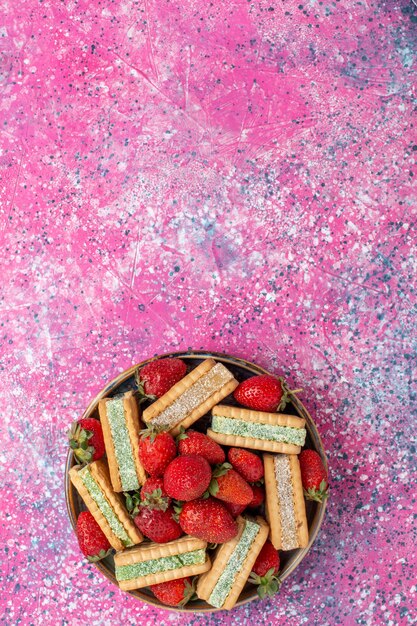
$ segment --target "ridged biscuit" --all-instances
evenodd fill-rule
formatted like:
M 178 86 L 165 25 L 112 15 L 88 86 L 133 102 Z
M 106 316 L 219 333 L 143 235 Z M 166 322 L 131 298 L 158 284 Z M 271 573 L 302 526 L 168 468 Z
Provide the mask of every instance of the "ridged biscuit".
M 121 483 L 114 445 L 109 422 L 107 416 L 107 410 L 106 405 L 109 398 L 106 398 L 99 401 L 98 406 L 99 413 L 103 434 L 110 476 L 113 489 L 117 492 L 122 492 L 123 490 Z
M 306 547 L 309 541 L 308 528 L 299 461 L 297 455 L 280 455 L 274 456 L 266 454 L 263 455 L 264 465 L 264 475 L 266 498 L 265 504 L 266 508 L 266 516 L 270 526 L 270 539 L 274 546 L 278 550 L 287 550 Z M 275 462 L 278 457 L 284 457 L 288 460 L 292 494 L 292 508 L 294 515 L 295 529 L 283 528 L 285 522 L 282 518 L 281 509 L 282 509 L 278 493 L 278 486 L 275 469 Z M 289 547 L 285 547 L 283 540 L 286 531 L 292 534 L 293 529 L 296 537 L 295 543 Z
M 127 591 L 165 582 L 176 580 L 180 578 L 184 578 L 188 576 L 192 577 L 203 573 L 210 569 L 211 565 L 210 557 L 206 556 L 206 560 L 203 564 L 188 565 L 172 570 L 161 572 L 123 581 L 117 581 L 120 589 Z
M 295 454 L 296 455 L 300 453 L 301 447 L 296 445 L 258 439 L 233 435 L 228 435 L 215 432 L 211 429 L 207 429 L 206 435 L 221 445 L 233 447 L 237 447 L 253 449 L 265 452 Z
M 290 455 L 289 458 L 291 473 L 293 480 L 294 506 L 296 514 L 297 524 L 297 534 L 300 548 L 303 548 L 307 546 L 309 541 L 309 537 L 308 524 L 306 514 L 306 508 L 302 483 L 300 464 L 298 457 L 294 455 Z
M 197 588 L 197 594 L 199 598 L 208 601 L 218 580 L 225 568 L 229 559 L 239 542 L 245 527 L 245 518 L 238 516 L 236 520 L 239 527 L 238 535 L 227 543 L 221 545 L 216 552 L 211 570 L 201 576 L 198 581 Z M 256 559 L 260 552 L 269 534 L 269 526 L 261 517 L 257 516 L 256 521 L 261 527 L 250 548 L 243 565 L 237 574 L 230 591 L 226 599 L 221 608 L 227 610 L 233 608 L 239 598 L 240 594 L 246 583 Z
M 208 542 L 195 538 L 186 535 L 176 540 L 165 543 L 148 543 L 130 548 L 122 552 L 118 552 L 114 558 L 116 566 L 130 565 L 151 560 L 169 556 L 173 556 L 201 549 L 206 549 Z
M 142 417 L 145 422 L 153 422 L 169 407 L 205 375 L 213 368 L 218 365 L 227 370 L 222 364 L 218 363 L 213 359 L 209 358 L 204 361 L 177 383 L 165 394 L 144 410 Z M 220 389 L 213 386 L 213 390 L 209 398 L 205 400 L 197 407 L 192 410 L 179 422 L 173 425 L 168 431 L 174 436 L 180 432 L 181 427 L 187 428 L 211 409 L 216 404 L 233 392 L 238 385 L 238 383 L 229 371 L 230 379 Z
M 143 537 L 130 518 L 123 504 L 119 495 L 113 492 L 110 482 L 110 478 L 104 461 L 98 460 L 88 466 L 89 470 L 104 494 L 109 504 L 119 519 L 131 541 L 135 544 L 137 544 L 143 541 Z M 125 547 L 121 540 L 114 534 L 108 522 L 85 486 L 78 473 L 82 466 L 77 465 L 71 468 L 69 475 L 72 483 L 97 522 L 113 548 L 118 551 L 123 551 Z
M 145 409 L 142 415 L 142 419 L 146 422 L 152 421 L 169 406 L 181 395 L 187 390 L 213 367 L 214 367 L 215 363 L 214 359 L 210 358 L 205 360 L 185 376 L 162 396 Z
M 277 426 L 281 426 L 295 428 L 305 428 L 305 420 L 297 416 L 290 415 L 279 413 L 263 412 L 250 409 L 227 405 L 220 405 L 213 406 L 212 415 L 217 415 L 237 419 L 242 421 L 260 423 Z
M 280 413 L 271 413 L 256 411 L 228 405 L 218 405 L 212 408 L 212 415 L 215 415 L 247 422 L 301 429 L 305 427 L 305 420 L 299 417 Z M 207 435 L 219 444 L 235 447 L 249 448 L 267 452 L 293 454 L 299 454 L 301 450 L 301 446 L 289 443 L 280 442 L 245 436 L 219 433 L 208 428 Z
M 110 482 L 110 478 L 107 466 L 103 460 L 99 460 L 89 465 L 90 472 L 105 494 L 107 499 L 126 530 L 128 535 L 135 545 L 143 542 L 143 536 L 133 522 L 126 509 L 122 497 L 117 493 L 113 492 Z
M 280 549 L 281 543 L 281 519 L 277 491 L 277 487 L 274 466 L 274 456 L 267 454 L 263 454 L 264 470 L 265 504 L 265 514 L 270 527 L 270 540 L 276 549 Z
M 143 485 L 146 480 L 146 476 L 145 471 L 139 459 L 139 429 L 140 431 L 138 406 L 132 391 L 128 391 L 123 398 L 123 402 L 125 421 L 128 432 L 134 462 L 139 485 Z M 99 401 L 98 407 L 105 445 L 110 474 L 112 485 L 115 492 L 124 492 L 123 488 L 112 435 L 110 425 L 107 414 L 107 403 L 113 398 L 105 398 Z
M 125 394 L 124 401 L 124 406 L 126 419 L 126 423 L 129 434 L 136 470 L 138 478 L 139 484 L 142 485 L 146 482 L 147 478 L 145 470 L 140 461 L 139 452 L 140 417 L 139 412 L 138 405 L 134 397 L 133 392 L 129 392 Z
M 194 422 L 207 413 L 208 413 L 214 404 L 222 400 L 234 391 L 234 390 L 238 385 L 238 381 L 232 380 L 224 385 L 221 389 L 217 391 L 208 399 L 190 413 L 185 419 L 172 429 L 169 432 L 174 436 L 179 435 L 182 426 L 185 429 L 189 428 Z
M 124 546 L 120 539 L 116 537 L 110 527 L 110 526 L 86 488 L 80 477 L 78 475 L 78 470 L 82 466 L 75 466 L 69 470 L 69 475 L 72 483 L 78 492 L 87 507 L 102 530 L 114 550 L 123 550 Z
M 211 570 L 199 577 L 196 592 L 200 599 L 207 601 L 211 594 L 217 582 L 217 581 L 224 569 L 230 556 L 239 542 L 245 526 L 244 520 L 240 515 L 236 519 L 238 526 L 238 532 L 236 536 L 227 542 L 220 545 L 214 553 Z
M 174 556 L 202 549 L 206 550 L 207 542 L 187 536 L 165 544 L 148 543 L 138 547 L 131 548 L 123 552 L 116 553 L 114 558 L 116 567 L 120 567 L 126 565 L 133 565 L 139 563 L 170 556 Z M 186 565 L 172 570 L 155 573 L 123 581 L 117 581 L 122 590 L 130 590 L 181 578 L 188 576 L 194 576 L 210 570 L 211 564 L 210 558 L 206 554 L 206 560 L 203 564 Z

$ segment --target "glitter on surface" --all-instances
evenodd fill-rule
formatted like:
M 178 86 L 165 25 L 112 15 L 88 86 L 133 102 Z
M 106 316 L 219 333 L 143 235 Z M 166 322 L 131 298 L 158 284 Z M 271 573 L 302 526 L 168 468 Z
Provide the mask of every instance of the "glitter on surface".
M 271 425 L 245 421 L 227 417 L 214 415 L 212 419 L 212 428 L 214 432 L 230 435 L 242 436 L 270 441 L 274 441 L 303 446 L 305 442 L 306 431 L 303 427 L 299 429 L 290 427 L 280 426 L 275 426 Z
M 207 373 L 202 376 L 188 389 L 183 394 L 155 418 L 151 422 L 156 425 L 173 427 L 183 420 L 195 409 L 233 378 L 231 373 L 222 363 L 216 363 Z
M 0 575 L 1 579 L 0 624 L 47 626 L 134 626 L 197 626 L 268 624 L 272 626 L 410 626 L 417 615 L 415 494 L 417 419 L 417 244 L 416 156 L 417 8 L 410 0 L 299 0 L 204 2 L 80 0 L 3 0 L 0 24 L 0 395 L 3 410 L 0 422 Z M 253 361 L 272 373 L 283 375 L 315 418 L 330 464 L 330 500 L 318 539 L 276 597 L 212 615 L 177 614 L 146 605 L 119 590 L 83 558 L 67 515 L 63 491 L 67 430 L 108 382 L 124 370 L 154 355 L 191 349 L 222 352 Z
M 176 555 L 143 561 L 138 563 L 120 566 L 116 567 L 116 576 L 117 580 L 122 581 L 128 580 L 156 573 L 180 568 L 185 566 L 204 563 L 206 559 L 206 551 L 202 549 L 197 550 Z
M 78 472 L 78 474 L 88 491 L 110 526 L 113 532 L 122 542 L 127 547 L 134 545 L 122 523 L 108 501 L 100 487 L 92 475 L 87 466 Z
M 274 465 L 277 488 L 277 492 L 280 510 L 282 550 L 290 550 L 298 547 L 298 542 L 296 528 L 296 523 L 294 505 L 294 496 L 291 478 L 289 459 L 287 455 L 278 455 L 274 457 Z
M 114 447 L 122 487 L 124 491 L 129 491 L 138 489 L 139 485 L 128 428 L 126 426 L 124 406 L 122 397 L 108 400 L 106 403 L 106 409 Z

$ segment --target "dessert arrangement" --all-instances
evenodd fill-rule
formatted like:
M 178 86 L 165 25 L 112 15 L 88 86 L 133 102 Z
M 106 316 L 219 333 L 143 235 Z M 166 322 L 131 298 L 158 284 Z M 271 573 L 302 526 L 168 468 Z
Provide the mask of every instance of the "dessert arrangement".
M 186 362 L 173 356 L 149 362 L 135 372 L 136 388 L 98 402 L 99 419 L 84 418 L 74 423 L 69 433 L 69 441 L 76 464 L 69 469 L 69 479 L 87 508 L 78 515 L 76 531 L 82 553 L 93 563 L 114 552 L 115 577 L 120 589 L 127 591 L 148 588 L 163 605 L 181 607 L 197 597 L 217 609 L 233 609 L 247 583 L 255 586 L 261 598 L 278 591 L 280 584 L 280 553 L 307 547 L 309 540 L 305 500 L 324 501 L 328 495 L 328 478 L 322 459 L 315 450 L 303 449 L 306 439 L 305 419 L 282 412 L 298 390 L 290 391 L 283 379 L 265 374 L 253 376 L 240 383 L 223 363 L 209 357 L 188 372 Z

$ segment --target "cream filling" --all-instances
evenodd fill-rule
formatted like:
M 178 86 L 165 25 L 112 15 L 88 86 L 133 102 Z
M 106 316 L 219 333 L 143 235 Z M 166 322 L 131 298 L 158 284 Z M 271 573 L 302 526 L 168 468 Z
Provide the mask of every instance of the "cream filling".
M 246 519 L 245 527 L 238 543 L 230 556 L 222 573 L 216 583 L 208 600 L 211 605 L 217 608 L 221 608 L 224 604 L 234 584 L 236 577 L 241 569 L 252 545 L 256 537 L 260 530 L 260 525 Z
M 206 561 L 206 553 L 204 549 L 200 549 L 194 551 L 183 553 L 178 555 L 168 556 L 132 564 L 116 566 L 115 572 L 117 581 L 122 581 L 134 579 L 151 574 L 168 571 L 191 565 L 202 564 Z
M 213 431 L 223 434 L 239 436 L 269 441 L 273 441 L 291 444 L 299 446 L 304 446 L 307 431 L 303 428 L 297 428 L 253 422 L 247 422 L 243 420 L 235 419 L 222 416 L 214 415 L 212 419 L 212 427 Z
M 120 539 L 124 546 L 128 547 L 134 545 L 133 541 L 129 537 L 122 523 L 106 498 L 102 490 L 92 475 L 87 466 L 84 469 L 80 470 L 78 474 L 87 490 L 108 523 L 114 535 Z
M 286 455 L 277 455 L 274 460 L 274 466 L 280 512 L 281 524 L 281 538 L 283 550 L 290 550 L 298 547 L 298 541 L 296 529 L 296 523 L 294 505 L 294 497 L 289 460 Z
M 116 398 L 109 400 L 106 404 L 107 416 L 110 427 L 113 443 L 121 483 L 123 491 L 129 491 L 138 489 L 140 485 L 138 480 L 129 433 L 126 423 L 123 398 Z
M 189 388 L 185 391 L 169 406 L 156 417 L 152 419 L 152 423 L 159 426 L 168 426 L 172 428 L 182 421 L 195 409 L 207 400 L 233 378 L 232 373 L 220 363 L 216 363 L 208 372 L 201 377 Z

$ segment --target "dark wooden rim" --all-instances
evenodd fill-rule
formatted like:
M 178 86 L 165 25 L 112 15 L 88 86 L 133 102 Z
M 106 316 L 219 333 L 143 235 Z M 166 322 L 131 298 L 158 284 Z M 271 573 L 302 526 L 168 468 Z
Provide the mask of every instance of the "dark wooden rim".
M 272 374 L 263 368 L 243 359 L 222 353 L 201 351 L 189 351 L 185 352 L 171 352 L 152 357 L 137 364 L 124 371 L 106 385 L 90 403 L 81 418 L 89 418 L 96 408 L 100 399 L 105 397 L 126 380 L 132 376 L 137 368 L 157 359 L 175 357 L 190 360 L 195 359 L 214 358 L 223 362 L 241 367 L 255 374 Z M 327 504 L 327 499 L 322 503 L 318 503 L 309 531 L 309 543 L 306 548 L 298 550 L 295 556 L 280 575 L 281 582 L 285 580 L 301 562 L 309 551 L 316 538 L 323 521 Z M 291 396 L 292 403 L 298 414 L 306 420 L 306 427 L 314 444 L 314 448 L 318 451 L 327 469 L 328 465 L 327 459 L 322 441 L 314 422 L 311 416 L 297 396 Z M 76 527 L 76 508 L 74 500 L 74 491 L 69 478 L 69 471 L 74 463 L 73 452 L 69 449 L 67 454 L 64 478 L 65 496 L 68 515 L 74 531 Z M 201 608 L 185 607 L 181 609 L 164 605 L 151 596 L 145 595 L 139 589 L 128 593 L 139 600 L 161 609 L 185 613 L 216 612 L 223 610 L 214 608 L 207 604 Z M 103 563 L 98 562 L 93 565 L 113 583 L 117 585 L 112 574 Z M 258 598 L 255 588 L 253 594 L 237 602 L 235 606 L 241 606 Z

